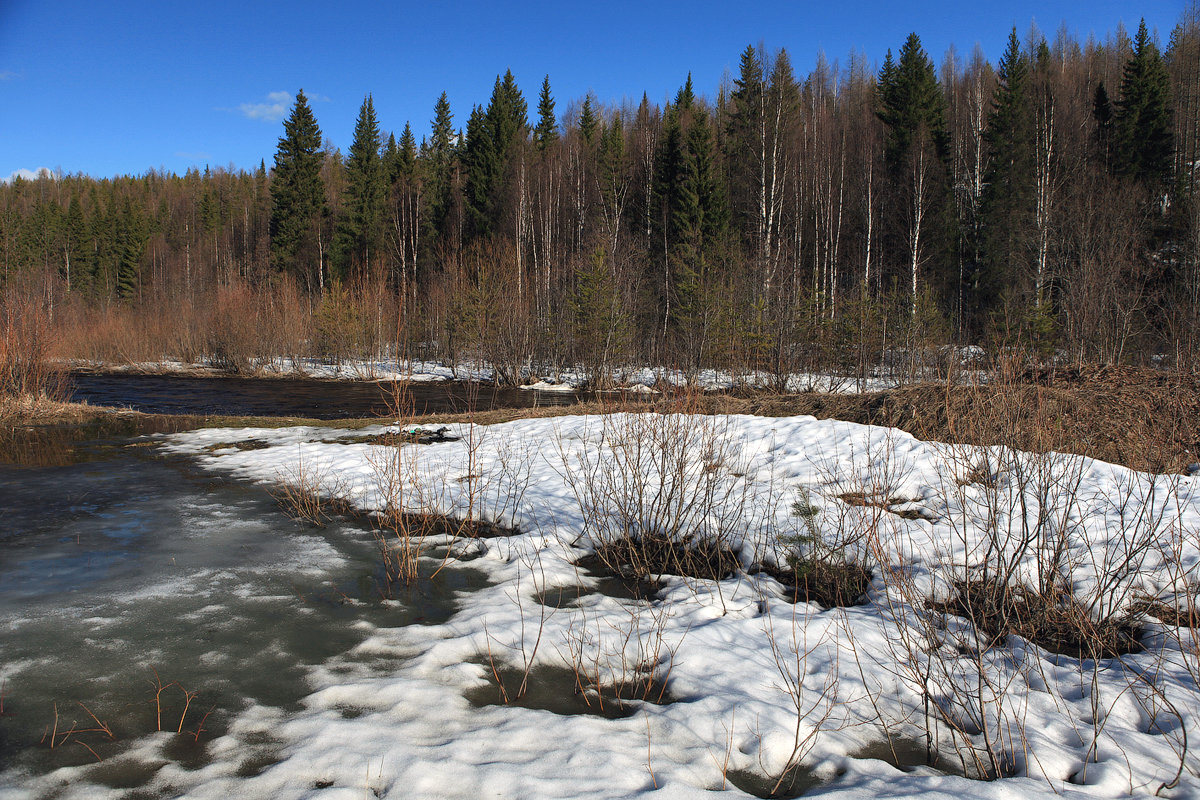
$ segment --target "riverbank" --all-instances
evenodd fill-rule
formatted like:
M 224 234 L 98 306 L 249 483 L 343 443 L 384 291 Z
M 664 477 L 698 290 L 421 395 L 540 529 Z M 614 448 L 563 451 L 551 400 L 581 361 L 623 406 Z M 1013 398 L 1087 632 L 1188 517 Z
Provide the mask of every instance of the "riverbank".
M 1200 385 L 1194 377 L 1136 368 L 1101 368 L 1020 375 L 1004 380 L 968 384 L 926 383 L 855 394 L 812 392 L 781 394 L 757 390 L 599 393 L 588 396 L 547 395 L 554 405 L 530 404 L 528 393 L 512 390 L 501 398 L 495 386 L 451 380 L 434 386 L 397 384 L 390 393 L 380 392 L 376 413 L 338 416 L 302 414 L 143 414 L 150 428 L 175 431 L 210 427 L 281 427 L 299 425 L 351 428 L 400 419 L 419 424 L 475 423 L 487 425 L 517 420 L 635 410 L 784 417 L 803 416 L 898 428 L 922 439 L 961 444 L 1005 444 L 1039 453 L 1050 450 L 1096 458 L 1143 471 L 1188 473 L 1200 462 Z M 114 415 L 140 414 L 129 409 L 43 400 L 10 401 L 0 419 L 5 426 L 81 424 Z M 412 392 L 445 392 L 450 399 L 442 410 L 423 414 L 411 397 Z M 297 383 L 272 378 L 263 382 L 264 391 L 289 400 Z M 252 383 L 258 379 L 228 378 L 230 382 Z M 504 407 L 515 400 L 526 402 L 526 407 Z

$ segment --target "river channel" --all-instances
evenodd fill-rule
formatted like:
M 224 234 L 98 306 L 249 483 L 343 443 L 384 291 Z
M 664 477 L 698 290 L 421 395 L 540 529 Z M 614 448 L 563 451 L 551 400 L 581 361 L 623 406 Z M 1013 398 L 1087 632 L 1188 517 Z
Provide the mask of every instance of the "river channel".
M 320 419 L 355 418 L 394 415 L 397 385 L 389 381 L 341 381 L 298 378 L 257 378 L 157 375 L 73 373 L 69 378 L 70 398 L 98 406 L 125 407 L 145 413 L 297 417 Z M 585 396 L 574 392 L 551 392 L 452 381 L 404 384 L 404 403 L 410 413 L 451 413 L 572 404 Z

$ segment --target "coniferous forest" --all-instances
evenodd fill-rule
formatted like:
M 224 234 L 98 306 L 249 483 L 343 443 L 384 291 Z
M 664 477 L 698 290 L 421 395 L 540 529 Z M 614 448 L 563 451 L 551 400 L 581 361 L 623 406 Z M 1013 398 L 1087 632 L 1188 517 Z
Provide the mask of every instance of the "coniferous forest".
M 602 384 L 616 367 L 634 364 L 778 375 L 808 371 L 916 374 L 965 345 L 1080 363 L 1155 362 L 1194 370 L 1200 355 L 1200 10 L 1193 2 L 1163 43 L 1141 27 L 1099 41 L 1013 30 L 998 62 L 951 50 L 937 64 L 914 33 L 877 62 L 857 53 L 840 63 L 820 57 L 809 75 L 796 75 L 789 52 L 748 45 L 733 74 L 713 85 L 683 74 L 676 95 L 661 104 L 645 96 L 615 107 L 590 98 L 556 98 L 551 75 L 536 87 L 519 87 L 510 72 L 497 76 L 487 105 L 452 109 L 444 93 L 432 104 L 429 124 L 380 120 L 368 95 L 345 152 L 326 139 L 302 90 L 283 125 L 276 152 L 254 170 L 212 169 L 108 178 L 58 174 L 0 185 L 0 266 L 9 328 L 19 308 L 46 322 L 54 356 L 108 361 L 203 360 L 247 370 L 264 358 L 396 356 L 487 362 L 503 382 L 571 367 Z

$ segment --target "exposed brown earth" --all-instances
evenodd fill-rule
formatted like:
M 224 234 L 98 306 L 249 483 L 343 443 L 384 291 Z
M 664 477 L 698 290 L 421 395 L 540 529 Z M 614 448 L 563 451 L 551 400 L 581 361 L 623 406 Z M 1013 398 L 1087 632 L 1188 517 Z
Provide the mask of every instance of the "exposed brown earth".
M 434 414 L 410 420 L 422 424 L 469 421 L 487 425 L 514 420 L 628 410 L 679 411 L 777 416 L 811 415 L 818 418 L 897 427 L 922 439 L 973 444 L 1006 444 L 1029 450 L 1070 452 L 1149 471 L 1179 472 L 1200 461 L 1200 380 L 1195 376 L 1132 367 L 1028 371 L 1008 379 L 971 385 L 914 384 L 890 390 L 856 395 L 743 393 L 737 394 L 685 394 L 673 397 L 613 396 L 612 400 L 528 409 L 503 409 L 465 414 Z M 340 420 L 181 416 L 164 418 L 170 429 L 249 425 L 268 427 L 303 424 L 348 428 L 378 423 L 378 419 Z M 59 404 L 6 420 L 9 426 L 81 422 L 114 413 L 128 416 L 131 412 L 111 411 L 75 404 Z
M 972 444 L 1006 444 L 1028 450 L 1074 453 L 1148 471 L 1179 472 L 1200 460 L 1200 380 L 1193 376 L 1132 367 L 1102 367 L 1093 369 L 1028 372 L 997 382 L 963 385 L 939 383 L 914 384 L 891 390 L 853 395 L 809 393 L 784 395 L 759 393 L 690 395 L 639 401 L 635 398 L 538 409 L 489 411 L 473 415 L 431 416 L 428 421 L 473 421 L 490 424 L 514 419 L 623 410 L 674 410 L 770 416 L 811 415 L 818 418 L 897 427 L 921 439 Z

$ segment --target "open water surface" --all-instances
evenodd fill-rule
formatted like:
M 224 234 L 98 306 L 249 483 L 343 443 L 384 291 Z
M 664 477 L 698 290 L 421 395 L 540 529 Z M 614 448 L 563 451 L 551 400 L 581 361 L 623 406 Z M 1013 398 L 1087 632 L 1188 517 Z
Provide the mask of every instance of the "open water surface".
M 383 416 L 393 413 L 395 384 L 391 382 L 317 380 L 302 378 L 259 378 L 158 375 L 73 373 L 69 381 L 70 399 L 99 406 L 128 407 L 145 413 L 297 417 L 324 419 Z M 414 413 L 450 413 L 508 408 L 577 404 L 583 395 L 571 392 L 546 392 L 473 383 L 441 382 L 408 384 L 404 391 Z

